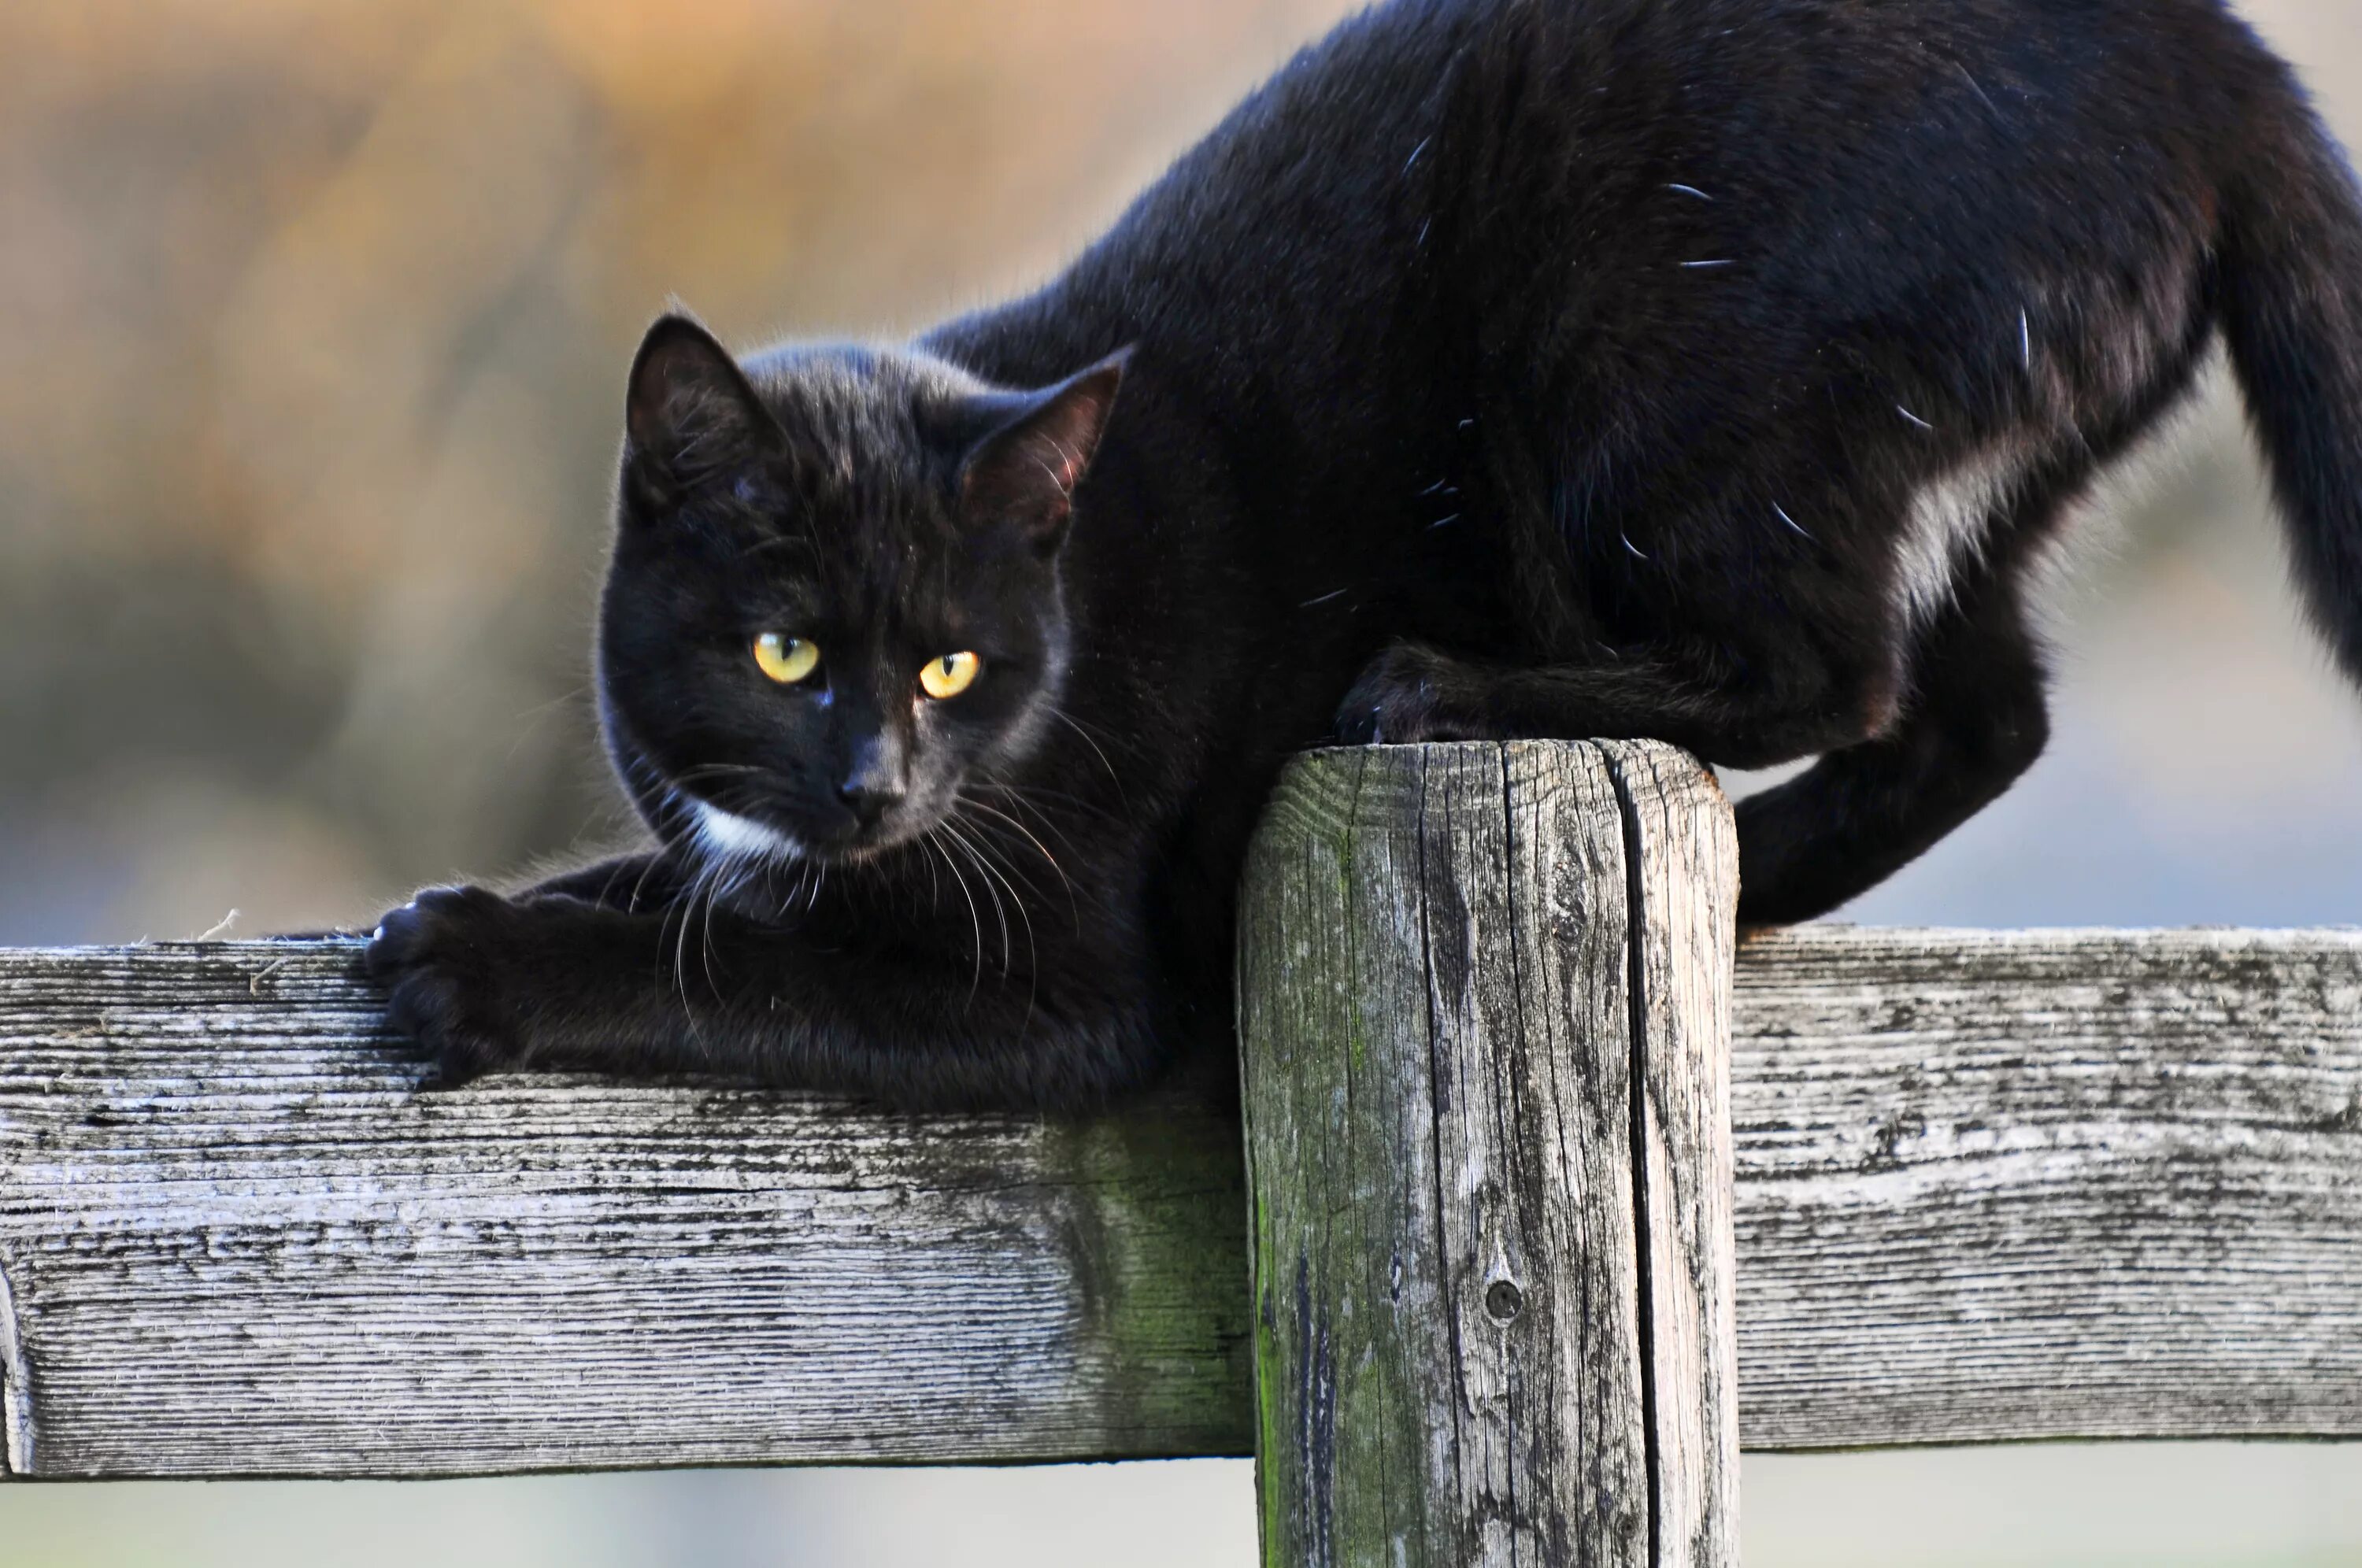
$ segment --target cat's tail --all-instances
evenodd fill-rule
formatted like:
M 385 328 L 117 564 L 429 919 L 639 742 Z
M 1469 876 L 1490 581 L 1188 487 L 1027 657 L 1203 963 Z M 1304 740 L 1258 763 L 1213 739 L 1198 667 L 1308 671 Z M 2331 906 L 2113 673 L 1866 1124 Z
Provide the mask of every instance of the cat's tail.
M 2362 684 L 2362 188 L 2334 139 L 2299 98 L 2284 106 L 2269 147 L 2226 185 L 2217 257 L 2222 327 L 2273 483 L 2290 543 L 2294 572 L 2310 613 L 2348 677 Z

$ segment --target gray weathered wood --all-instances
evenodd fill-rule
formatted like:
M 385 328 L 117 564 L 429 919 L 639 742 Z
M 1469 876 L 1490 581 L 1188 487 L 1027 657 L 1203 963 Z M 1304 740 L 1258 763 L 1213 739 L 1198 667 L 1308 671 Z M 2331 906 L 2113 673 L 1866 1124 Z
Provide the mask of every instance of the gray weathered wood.
M 1751 944 L 1739 965 L 1738 1084 L 1742 1433 L 1750 1446 L 1812 1447 L 2060 1437 L 2362 1436 L 2362 933 L 1952 933 L 1803 931 Z
M 1660 1060 L 1675 1049 L 1718 1059 L 1727 1052 L 1728 932 L 1737 883 L 1727 808 L 1700 769 L 1659 747 L 1473 745 L 1316 754 L 1289 767 L 1251 855 L 1241 913 L 1240 983 L 1256 1331 L 1258 1484 L 1266 1563 L 1735 1562 L 1736 1426 L 1731 1355 L 1727 1075 L 1719 1064 Z
M 1175 1107 L 1084 1130 L 982 1117 L 914 1122 L 789 1096 L 512 1077 L 423 1102 L 409 1092 L 422 1070 L 385 1038 L 348 944 L 238 944 L 0 955 L 0 1462 L 33 1474 L 435 1474 L 607 1465 L 1247 1452 L 1253 1429 L 1236 1133 Z M 2362 933 L 1974 933 L 1812 928 L 1749 944 L 1735 989 L 1740 1437 L 1752 1448 L 2075 1437 L 2362 1436 Z
M 1626 823 L 1628 865 L 1638 904 L 1631 916 L 1642 1047 L 1634 1055 L 1641 1086 L 1640 1167 L 1650 1244 L 1648 1309 L 1656 1389 L 1683 1391 L 1679 1398 L 1658 1397 L 1652 1429 L 1664 1454 L 1654 1477 L 1661 1562 L 1697 1564 L 1737 1562 L 1738 1492 L 1731 1085 L 1733 913 L 1738 886 L 1737 848 L 1730 810 L 1717 785 L 1686 756 L 1660 745 L 1606 745 Z
M 9 1469 L 40 1475 L 431 1474 L 602 1466 L 792 1462 L 1049 1460 L 1240 1451 L 1245 1445 L 1242 1202 L 1235 1133 L 1220 1118 L 1166 1104 L 1081 1128 L 1006 1118 L 897 1119 L 776 1094 L 511 1077 L 441 1097 L 413 1093 L 423 1068 L 385 1038 L 374 997 L 350 975 L 359 944 L 255 944 L 0 955 L 0 1275 L 12 1286 L 24 1357 L 6 1356 Z

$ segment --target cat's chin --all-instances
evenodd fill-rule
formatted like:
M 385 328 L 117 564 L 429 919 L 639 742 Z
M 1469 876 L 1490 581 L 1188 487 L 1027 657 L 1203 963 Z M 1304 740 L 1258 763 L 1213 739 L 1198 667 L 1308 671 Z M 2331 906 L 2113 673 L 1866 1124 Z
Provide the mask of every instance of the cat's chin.
M 706 801 L 692 800 L 697 846 L 714 861 L 739 863 L 844 865 L 861 864 L 923 838 L 925 830 L 889 829 L 877 834 L 833 840 L 805 839 L 755 819 L 732 812 Z
M 784 865 L 812 857 L 813 847 L 773 826 L 722 809 L 703 801 L 692 801 L 698 846 L 717 860 L 756 861 Z

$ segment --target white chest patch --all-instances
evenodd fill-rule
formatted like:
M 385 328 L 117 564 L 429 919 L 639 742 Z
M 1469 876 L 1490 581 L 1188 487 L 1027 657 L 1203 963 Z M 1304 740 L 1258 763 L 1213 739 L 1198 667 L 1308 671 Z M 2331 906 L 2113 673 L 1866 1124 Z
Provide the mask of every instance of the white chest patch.
M 1949 602 L 1956 575 L 1964 563 L 1972 562 L 1984 547 L 1992 518 L 2021 474 L 2021 464 L 2012 454 L 1996 453 L 1977 458 L 1924 488 L 1915 499 L 1904 533 L 1897 543 L 1893 589 L 1896 613 L 1907 631 L 1916 632 Z
M 802 848 L 794 838 L 762 823 L 725 811 L 702 801 L 696 801 L 697 835 L 701 845 L 717 860 L 794 861 L 802 856 Z

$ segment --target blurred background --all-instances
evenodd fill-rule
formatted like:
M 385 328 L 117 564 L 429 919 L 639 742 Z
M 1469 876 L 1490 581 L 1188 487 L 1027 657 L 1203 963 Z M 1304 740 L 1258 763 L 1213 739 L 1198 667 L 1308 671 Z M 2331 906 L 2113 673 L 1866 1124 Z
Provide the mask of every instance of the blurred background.
M 0 944 L 71 944 L 360 923 L 424 880 L 511 872 L 604 844 L 627 829 L 591 735 L 585 657 L 624 366 L 641 326 L 676 294 L 737 344 L 789 333 L 899 334 L 1042 278 L 1252 82 L 1348 7 L 1340 0 L 10 0 L 0 26 Z M 2299 628 L 2235 404 L 2219 385 L 2109 509 L 2080 571 L 2054 597 L 2063 676 L 2055 750 L 2014 794 L 1850 913 L 1861 921 L 1997 925 L 2362 922 L 2362 706 Z M 1250 1468 L 1208 1462 L 1034 1471 L 726 1473 L 414 1485 L 17 1486 L 0 1490 L 0 1565 L 335 1563 L 1239 1563 L 1253 1551 Z M 1753 1565 L 2362 1565 L 2362 1448 L 2180 1445 L 1749 1459 L 1746 1551 Z M 2346 0 L 2250 0 L 2245 10 L 2304 68 L 2347 140 L 2362 146 L 2362 8 Z

